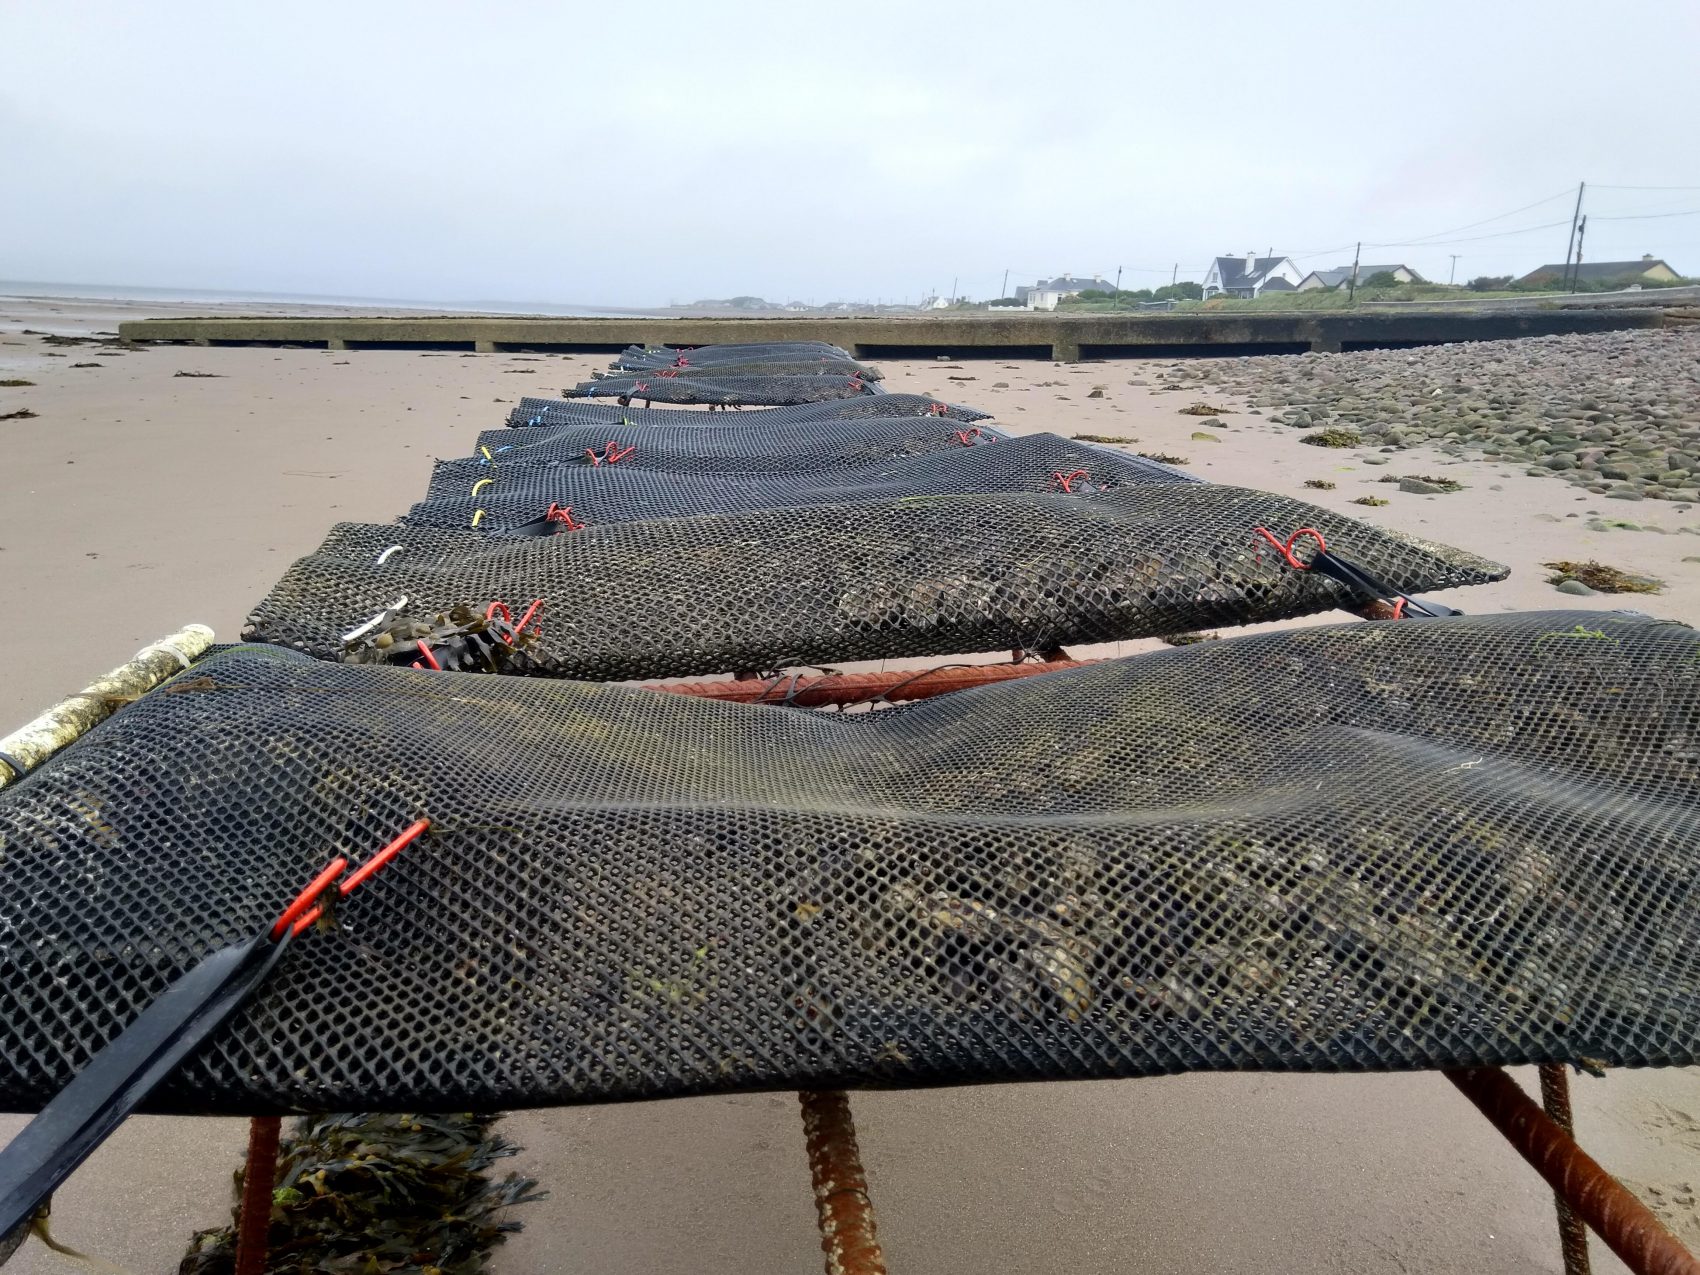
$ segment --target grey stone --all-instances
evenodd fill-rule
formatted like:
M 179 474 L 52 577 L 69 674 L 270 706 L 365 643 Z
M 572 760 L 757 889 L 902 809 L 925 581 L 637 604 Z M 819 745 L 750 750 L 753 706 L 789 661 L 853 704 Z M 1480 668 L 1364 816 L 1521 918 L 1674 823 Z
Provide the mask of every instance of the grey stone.
M 1432 495 L 1444 494 L 1444 489 L 1438 486 L 1414 477 L 1403 477 L 1399 480 L 1398 489 L 1402 492 L 1411 494 Z
M 1594 596 L 1597 591 L 1575 579 L 1568 579 L 1557 585 L 1557 591 L 1574 596 Z
M 1633 487 L 1626 486 L 1611 490 L 1606 493 L 1606 498 L 1610 499 L 1634 501 L 1643 501 L 1645 497 L 1642 492 Z
M 1379 455 L 1375 456 L 1367 456 L 1361 459 L 1363 464 L 1370 465 L 1385 465 L 1391 462 L 1388 457 Z

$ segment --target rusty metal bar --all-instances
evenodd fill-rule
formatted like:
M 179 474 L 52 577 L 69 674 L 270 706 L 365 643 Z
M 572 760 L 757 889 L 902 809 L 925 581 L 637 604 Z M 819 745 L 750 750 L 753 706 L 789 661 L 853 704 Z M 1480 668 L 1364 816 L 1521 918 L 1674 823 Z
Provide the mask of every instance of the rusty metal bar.
M 1565 1275 L 1591 1275 L 1586 1226 L 1562 1196 L 1556 1192 L 1554 1196 Z M 1538 1068 L 1543 1110 L 1567 1134 L 1574 1136 L 1574 1127 L 1566 1069 L 1563 1064 L 1543 1064 Z
M 1577 1145 L 1573 1138 L 1533 1102 L 1501 1068 L 1481 1067 L 1448 1071 L 1444 1074 L 1487 1118 L 1566 1203 L 1637 1275 L 1700 1275 L 1700 1263 L 1659 1221 L 1653 1213 Z
M 926 698 L 939 694 L 1076 667 L 1093 661 L 1066 661 L 1003 663 L 877 673 L 783 677 L 758 681 L 740 680 L 646 685 L 647 689 L 729 702 L 748 703 L 767 702 L 806 707 L 855 704 L 884 696 L 893 702 Z
M 269 1233 L 275 1186 L 281 1122 L 280 1117 L 265 1116 L 251 1118 L 241 1198 L 237 1218 L 234 1275 L 264 1275 L 269 1255 Z
M 876 1235 L 876 1225 L 847 1095 L 841 1090 L 799 1092 L 805 1137 L 827 1275 L 886 1275 L 886 1265 Z

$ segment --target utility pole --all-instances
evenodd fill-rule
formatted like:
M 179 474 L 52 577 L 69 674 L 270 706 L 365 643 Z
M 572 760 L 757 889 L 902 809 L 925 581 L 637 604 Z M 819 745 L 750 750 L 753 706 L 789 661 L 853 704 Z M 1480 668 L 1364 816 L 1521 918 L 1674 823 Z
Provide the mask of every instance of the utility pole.
M 1455 283 L 1456 262 L 1461 254 L 1449 254 L 1451 261 L 1451 267 L 1449 273 L 1449 286 L 1454 285 Z
M 1354 298 L 1361 252 L 1361 240 L 1355 246 L 1353 267 L 1349 281 L 1348 300 L 1349 305 L 1353 303 Z
M 1575 246 L 1577 228 L 1583 197 L 1585 183 L 1579 181 L 1578 192 L 1567 244 L 1563 285 L 1568 286 L 1571 261 Z
M 1178 262 L 1174 264 L 1172 272 L 1171 283 L 1171 287 L 1175 286 L 1178 280 Z
M 1123 270 L 1122 266 L 1118 265 L 1116 274 L 1115 285 L 1115 291 L 1119 293 L 1120 289 L 1120 282 Z
M 1573 289 L 1580 285 L 1580 269 L 1583 257 L 1582 253 L 1586 227 L 1586 215 L 1582 215 L 1578 225 L 1575 248 L 1575 259 L 1572 278 L 1569 286 Z
M 949 300 L 950 304 L 954 305 L 957 299 L 958 277 L 953 277 L 951 293 Z
M 1000 292 L 1000 300 L 1008 296 L 1007 284 L 1010 271 L 1007 267 L 1003 276 L 1003 283 Z

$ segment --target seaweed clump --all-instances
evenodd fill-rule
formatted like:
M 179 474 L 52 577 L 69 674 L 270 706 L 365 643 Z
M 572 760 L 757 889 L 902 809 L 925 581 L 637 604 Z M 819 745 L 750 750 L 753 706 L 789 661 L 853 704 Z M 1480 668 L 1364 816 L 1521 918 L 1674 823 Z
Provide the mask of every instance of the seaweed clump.
M 1465 490 L 1465 484 L 1453 479 L 1434 475 L 1410 475 L 1402 476 L 1388 475 L 1379 478 L 1377 482 L 1397 484 L 1409 479 L 1435 487 L 1446 494 Z
M 1379 507 L 1388 505 L 1390 502 L 1385 498 L 1369 495 L 1353 498 L 1350 503 L 1357 505 L 1369 507 Z
M 338 1114 L 301 1119 L 280 1147 L 268 1240 L 267 1275 L 304 1272 L 384 1272 L 389 1275 L 482 1275 L 494 1248 L 523 1225 L 501 1215 L 508 1207 L 542 1198 L 534 1180 L 511 1174 L 495 1182 L 483 1171 L 518 1149 L 490 1131 L 495 1115 Z M 235 1229 L 233 1225 L 195 1233 L 178 1275 L 232 1275 L 235 1259 Z
M 1358 430 L 1344 427 L 1328 427 L 1302 436 L 1298 441 L 1309 445 L 1333 448 L 1347 448 L 1360 446 L 1364 440 Z
M 1629 574 L 1611 566 L 1590 560 L 1586 562 L 1559 561 L 1542 564 L 1556 573 L 1548 578 L 1547 583 L 1557 585 L 1574 580 L 1600 593 L 1631 593 L 1652 594 L 1662 591 L 1665 582 L 1656 578 Z
M 1202 402 L 1196 402 L 1179 410 L 1180 414 L 1195 416 L 1219 416 L 1231 413 L 1226 409 Z
M 1176 455 L 1156 452 L 1141 453 L 1145 458 L 1161 464 L 1176 466 L 1184 466 L 1190 463 L 1189 458 Z
M 1330 480 L 1318 479 L 1309 479 L 1304 481 L 1303 486 L 1307 488 L 1319 490 L 1334 490 L 1336 487 L 1336 483 Z
M 1204 632 L 1187 632 L 1172 634 L 1160 635 L 1160 640 L 1167 645 L 1177 647 L 1190 645 L 1208 641 L 1219 640 L 1221 635 L 1213 630 Z
M 1078 433 L 1070 436 L 1072 440 L 1108 444 L 1124 444 L 1136 441 L 1128 438 L 1102 434 L 1084 433 Z

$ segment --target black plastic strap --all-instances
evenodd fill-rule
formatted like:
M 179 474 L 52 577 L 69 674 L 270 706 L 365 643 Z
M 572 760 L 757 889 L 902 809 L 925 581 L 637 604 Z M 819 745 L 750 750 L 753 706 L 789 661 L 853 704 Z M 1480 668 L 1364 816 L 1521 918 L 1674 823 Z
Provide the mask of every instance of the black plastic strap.
M 1463 613 L 1441 604 L 1414 599 L 1391 588 L 1362 569 L 1336 556 L 1330 550 L 1316 553 L 1307 567 L 1337 581 L 1360 595 L 1389 602 L 1404 600 L 1404 614 L 1413 618 L 1439 618 Z
M 290 943 L 288 935 L 273 943 L 264 933 L 251 941 L 213 952 L 176 981 L 88 1063 L 0 1153 L 0 1236 L 6 1236 L 30 1219 L 42 1201 L 140 1105 L 142 1101 L 262 983 Z
M 0 750 L 0 762 L 7 766 L 14 774 L 15 778 L 21 779 L 29 772 L 23 763 L 10 754 Z

